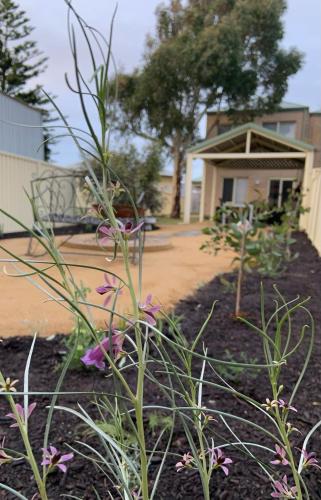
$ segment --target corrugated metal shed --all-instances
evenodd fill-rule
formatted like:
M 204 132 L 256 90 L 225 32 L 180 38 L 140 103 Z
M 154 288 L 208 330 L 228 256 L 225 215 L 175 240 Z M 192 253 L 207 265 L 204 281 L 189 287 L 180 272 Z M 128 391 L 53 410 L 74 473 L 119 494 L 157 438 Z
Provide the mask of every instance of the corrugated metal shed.
M 8 152 L 14 154 L 40 160 L 44 160 L 44 148 L 43 144 L 38 151 L 38 149 L 43 140 L 43 128 L 33 128 L 32 126 L 42 126 L 42 115 L 41 111 L 26 104 L 16 99 L 0 93 L 0 151 Z M 27 127 L 18 125 L 28 125 Z M 17 125 L 11 124 L 16 123 Z

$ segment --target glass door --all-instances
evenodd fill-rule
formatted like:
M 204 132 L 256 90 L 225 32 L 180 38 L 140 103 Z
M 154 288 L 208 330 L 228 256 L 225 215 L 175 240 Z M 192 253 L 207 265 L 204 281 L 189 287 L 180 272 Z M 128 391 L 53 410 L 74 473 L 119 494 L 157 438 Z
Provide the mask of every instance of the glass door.
M 283 205 L 288 199 L 292 191 L 293 187 L 293 181 L 291 180 L 283 180 L 282 183 L 281 203 Z
M 279 208 L 286 202 L 290 195 L 293 188 L 293 180 L 289 179 L 271 179 L 269 187 L 269 195 L 268 199 L 270 207 L 277 207 Z

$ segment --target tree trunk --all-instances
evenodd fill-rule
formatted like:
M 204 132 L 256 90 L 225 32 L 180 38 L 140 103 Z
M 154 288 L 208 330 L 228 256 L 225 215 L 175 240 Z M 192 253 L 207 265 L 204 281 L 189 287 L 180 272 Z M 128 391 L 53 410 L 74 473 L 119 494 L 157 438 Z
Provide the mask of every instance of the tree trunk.
M 174 162 L 173 185 L 173 193 L 171 215 L 172 218 L 180 218 L 180 214 L 181 190 L 181 186 L 183 167 L 183 154 L 180 148 L 178 147 L 173 150 Z

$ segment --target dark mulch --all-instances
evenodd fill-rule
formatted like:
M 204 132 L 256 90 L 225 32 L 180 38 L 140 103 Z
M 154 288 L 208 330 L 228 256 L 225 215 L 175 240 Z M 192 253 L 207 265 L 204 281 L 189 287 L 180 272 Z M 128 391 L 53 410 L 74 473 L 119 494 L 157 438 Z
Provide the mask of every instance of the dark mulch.
M 321 417 L 321 323 L 320 319 L 321 293 L 321 259 L 303 234 L 298 234 L 295 251 L 300 252 L 300 258 L 292 263 L 275 279 L 263 279 L 267 314 L 273 310 L 273 302 L 276 297 L 274 283 L 287 300 L 293 299 L 298 295 L 311 298 L 308 306 L 316 321 L 316 340 L 310 365 L 295 401 L 299 413 L 291 415 L 291 422 L 305 434 Z M 193 338 L 205 319 L 215 299 L 219 299 L 213 316 L 208 325 L 204 338 L 210 357 L 228 359 L 262 361 L 261 340 L 254 332 L 233 318 L 234 292 L 228 291 L 217 277 L 193 295 L 181 301 L 176 308 L 176 314 L 183 316 L 182 322 L 183 330 L 188 338 Z M 229 453 L 234 462 L 229 477 L 225 478 L 221 471 L 214 474 L 212 498 L 235 500 L 270 499 L 271 485 L 256 463 L 233 448 Z M 84 459 L 78 456 L 70 465 L 66 475 L 59 473 L 51 475 L 48 481 L 50 499 L 58 499 L 63 492 L 84 499 L 96 499 L 92 489 L 93 483 L 103 499 L 110 498 L 107 494 L 108 484 L 105 476 Z M 57 367 L 61 361 L 62 337 L 58 336 L 53 340 L 38 339 L 36 347 L 30 377 L 30 385 L 33 391 L 49 390 L 54 387 L 58 376 Z M 175 457 L 168 459 L 156 499 L 203 499 L 198 473 L 191 470 L 177 474 L 174 467 Z M 0 348 L 1 370 L 5 375 L 22 380 L 24 367 L 31 340 L 22 336 L 9 339 L 5 339 Z M 62 412 L 56 412 L 50 436 L 50 442 L 63 450 L 67 449 L 64 443 L 74 444 L 77 439 L 93 442 L 91 437 L 84 438 L 84 430 L 77 419 Z M 204 403 L 207 407 L 233 413 L 264 425 L 269 425 L 245 403 L 217 390 L 206 388 L 204 392 Z M 262 402 L 271 395 L 264 370 L 256 371 L 247 370 L 239 373 L 230 372 L 224 373 L 237 389 Z M 31 498 L 35 491 L 30 471 L 24 462 L 14 466 L 6 465 L 1 467 L 1 482 L 11 485 L 22 492 L 27 498 Z M 63 389 L 77 391 L 106 390 L 106 378 L 95 372 L 76 371 L 68 373 Z M 259 294 L 260 278 L 254 273 L 247 276 L 243 289 L 242 309 L 251 321 L 259 323 Z M 30 421 L 30 430 L 34 449 L 41 449 L 46 413 L 45 405 L 49 403 L 49 397 L 38 398 L 38 406 Z M 284 395 L 286 399 L 297 378 L 299 366 L 304 362 L 307 345 L 303 344 L 283 372 Z M 7 446 L 17 450 L 21 449 L 17 429 L 8 429 L 9 420 L 3 416 L 8 412 L 5 400 L 0 398 L 0 435 L 7 435 Z M 236 421 L 228 420 L 234 432 L 244 440 L 253 441 L 273 447 L 274 443 L 267 441 L 261 433 Z M 321 472 L 316 469 L 309 469 L 305 474 L 313 500 L 321 499 Z M 188 450 L 188 444 L 179 424 L 175 430 L 171 451 L 181 453 Z M 146 398 L 148 402 L 160 402 L 154 388 L 146 383 Z M 231 439 L 222 422 L 212 424 L 216 433 Z M 298 329 L 306 320 L 300 312 L 294 319 L 294 336 L 298 335 Z M 311 439 L 311 450 L 318 452 L 321 448 L 320 432 Z M 58 403 L 70 406 L 75 404 L 75 396 L 63 396 Z M 81 402 L 85 408 L 91 410 L 91 400 L 83 395 Z M 224 277 L 231 283 L 236 279 L 232 272 Z M 303 437 L 293 435 L 296 444 L 300 446 Z M 10 495 L 0 490 L 0 498 L 11 499 Z M 195 374 L 199 373 L 201 362 L 195 362 Z M 208 380 L 215 380 L 215 375 L 207 373 Z M 153 472 L 157 472 L 158 462 L 153 463 Z M 153 438 L 148 431 L 148 441 Z M 257 454 L 266 460 L 266 455 Z

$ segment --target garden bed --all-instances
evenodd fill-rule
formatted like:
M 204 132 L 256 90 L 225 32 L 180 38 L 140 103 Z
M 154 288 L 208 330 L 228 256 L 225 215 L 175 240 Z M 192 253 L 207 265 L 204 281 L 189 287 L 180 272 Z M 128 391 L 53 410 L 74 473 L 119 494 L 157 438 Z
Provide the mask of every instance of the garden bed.
M 299 413 L 291 415 L 291 421 L 304 435 L 321 417 L 321 260 L 304 234 L 297 234 L 294 249 L 301 254 L 277 279 L 263 278 L 267 311 L 272 311 L 275 297 L 274 283 L 287 299 L 312 296 L 308 306 L 316 321 L 316 340 L 310 365 L 294 403 Z M 204 336 L 204 341 L 210 356 L 217 358 L 262 362 L 261 339 L 251 330 L 233 318 L 234 293 L 217 278 L 177 305 L 176 314 L 182 316 L 183 331 L 188 338 L 193 338 L 206 318 L 215 299 L 219 299 Z M 228 454 L 233 460 L 228 478 L 219 471 L 213 474 L 212 498 L 234 500 L 270 499 L 271 487 L 270 483 L 257 464 L 236 450 L 231 449 Z M 90 463 L 77 455 L 65 475 L 59 472 L 51 475 L 48 480 L 50 500 L 57 499 L 64 493 L 87 499 L 96 499 L 92 485 L 99 491 L 102 499 L 107 499 L 108 479 Z M 52 340 L 38 339 L 34 353 L 30 376 L 30 388 L 34 391 L 54 389 L 58 375 L 57 368 L 62 359 L 61 353 L 64 349 L 63 336 L 57 336 Z M 201 485 L 196 471 L 184 471 L 178 474 L 175 469 L 176 457 L 171 455 L 167 461 L 156 499 L 203 499 Z M 3 341 L 0 347 L 1 369 L 5 376 L 22 380 L 24 368 L 31 340 L 27 337 L 14 337 Z M 65 443 L 76 446 L 74 441 L 79 440 L 92 443 L 94 438 L 87 435 L 77 419 L 62 412 L 56 412 L 49 442 L 63 450 L 67 450 Z M 264 370 L 256 371 L 222 372 L 234 387 L 261 402 L 271 396 Z M 203 403 L 208 407 L 236 414 L 245 418 L 257 417 L 257 413 L 247 404 L 232 396 L 206 388 Z M 1 481 L 22 492 L 26 497 L 31 498 L 35 491 L 29 468 L 23 463 L 1 466 Z M 69 372 L 62 390 L 79 391 L 106 390 L 106 380 L 101 372 L 83 371 Z M 252 322 L 259 322 L 259 288 L 261 278 L 255 273 L 246 276 L 243 288 L 242 310 Z M 35 398 L 39 404 L 30 419 L 30 430 L 34 448 L 39 450 L 38 457 L 40 461 L 48 397 Z M 0 436 L 7 434 L 6 446 L 20 450 L 21 446 L 17 429 L 9 429 L 10 420 L 4 416 L 9 411 L 4 399 L 0 397 Z M 284 398 L 297 379 L 299 365 L 303 363 L 307 346 L 303 345 L 283 372 Z M 321 471 L 311 468 L 306 471 L 305 475 L 313 500 L 321 499 Z M 264 443 L 273 448 L 274 443 L 267 443 L 259 432 L 230 421 L 233 430 L 243 439 Z M 190 450 L 181 428 L 178 424 L 174 434 L 171 451 L 180 455 Z M 310 443 L 310 449 L 321 455 L 321 444 L 320 433 L 316 432 Z M 146 394 L 149 403 L 159 403 L 162 396 L 155 396 L 155 391 L 147 381 Z M 231 439 L 221 421 L 211 424 L 217 434 Z M 75 405 L 75 396 L 61 396 L 59 403 L 68 406 Z M 88 410 L 91 406 L 92 397 L 81 396 L 80 402 Z M 231 273 L 223 277 L 231 284 L 235 279 L 235 275 Z M 0 498 L 12 499 L 8 493 L 0 490 Z M 302 436 L 293 434 L 298 446 L 302 443 Z M 199 373 L 202 364 L 195 363 L 195 374 Z M 157 471 L 158 463 L 156 459 L 152 465 L 153 470 Z M 148 432 L 148 440 L 153 440 L 151 428 Z M 117 493 L 113 489 L 112 496 L 117 499 Z M 296 320 L 303 321 L 299 313 Z M 259 423 L 265 425 L 260 417 Z

